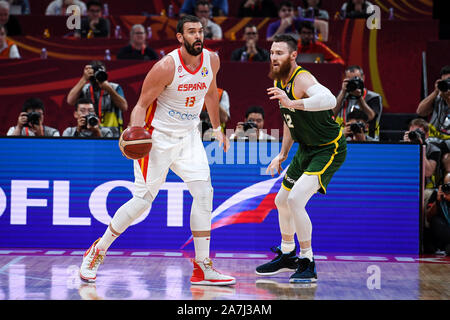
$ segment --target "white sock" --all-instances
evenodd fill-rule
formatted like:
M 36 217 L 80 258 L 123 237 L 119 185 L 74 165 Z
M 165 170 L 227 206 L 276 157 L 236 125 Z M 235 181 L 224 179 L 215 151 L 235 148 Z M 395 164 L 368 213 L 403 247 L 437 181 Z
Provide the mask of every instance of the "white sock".
M 290 241 L 288 241 L 282 240 L 281 245 L 281 250 L 283 254 L 286 254 L 292 252 L 294 249 L 295 251 L 295 244 L 294 240 Z
M 207 258 L 209 258 L 210 248 L 210 236 L 206 237 L 195 237 L 193 238 L 195 250 L 195 260 L 201 262 L 202 262 Z
M 308 258 L 311 262 L 313 258 L 313 252 L 311 247 L 303 249 L 301 247 L 300 256 L 302 258 Z
M 108 227 L 104 234 L 100 240 L 97 244 L 96 247 L 100 249 L 101 250 L 107 251 L 113 242 L 120 234 L 115 233 L 111 231 L 110 227 L 108 225 Z

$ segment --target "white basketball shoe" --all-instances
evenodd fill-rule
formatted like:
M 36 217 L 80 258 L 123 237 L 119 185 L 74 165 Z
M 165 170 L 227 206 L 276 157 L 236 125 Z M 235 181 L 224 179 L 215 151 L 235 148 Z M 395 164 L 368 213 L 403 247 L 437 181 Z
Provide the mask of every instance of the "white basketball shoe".
M 212 267 L 212 261 L 207 257 L 203 262 L 199 262 L 194 259 L 191 260 L 194 266 L 193 273 L 191 279 L 191 284 L 198 285 L 231 285 L 236 283 L 236 279 L 233 277 L 225 275 L 218 271 Z
M 82 280 L 89 282 L 95 282 L 97 273 L 99 266 L 103 262 L 106 252 L 107 251 L 96 248 L 96 245 L 100 239 L 100 238 L 93 243 L 89 249 L 87 249 L 83 257 L 83 260 L 80 269 L 79 273 Z

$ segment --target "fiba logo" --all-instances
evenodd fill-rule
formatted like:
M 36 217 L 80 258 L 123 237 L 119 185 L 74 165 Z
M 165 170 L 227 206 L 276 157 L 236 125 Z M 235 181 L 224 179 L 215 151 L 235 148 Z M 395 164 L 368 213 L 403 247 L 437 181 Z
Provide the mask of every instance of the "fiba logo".
M 204 77 L 206 77 L 208 74 L 208 69 L 205 67 L 203 67 L 201 71 L 201 75 Z
M 371 30 L 376 29 L 381 29 L 381 11 L 379 6 L 373 5 L 369 5 L 366 10 L 366 13 L 371 15 L 367 18 L 366 24 L 367 28 Z
M 77 5 L 70 5 L 66 10 L 66 14 L 69 15 L 69 16 L 66 22 L 66 25 L 69 30 L 80 29 L 81 29 L 81 10 L 79 6 Z

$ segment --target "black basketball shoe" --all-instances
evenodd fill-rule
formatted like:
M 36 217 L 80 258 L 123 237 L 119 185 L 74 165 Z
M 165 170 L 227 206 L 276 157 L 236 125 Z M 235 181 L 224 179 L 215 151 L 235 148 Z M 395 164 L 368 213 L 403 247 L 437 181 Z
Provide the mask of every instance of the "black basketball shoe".
M 311 262 L 308 258 L 299 258 L 298 267 L 296 271 L 290 278 L 289 282 L 292 283 L 307 283 L 316 282 L 317 280 L 317 275 L 314 258 Z
M 298 258 L 296 255 L 296 249 L 287 254 L 283 254 L 280 247 L 272 247 L 271 251 L 278 254 L 274 259 L 269 262 L 259 266 L 256 269 L 256 275 L 268 276 L 277 274 L 281 272 L 291 272 L 297 269 L 298 265 Z

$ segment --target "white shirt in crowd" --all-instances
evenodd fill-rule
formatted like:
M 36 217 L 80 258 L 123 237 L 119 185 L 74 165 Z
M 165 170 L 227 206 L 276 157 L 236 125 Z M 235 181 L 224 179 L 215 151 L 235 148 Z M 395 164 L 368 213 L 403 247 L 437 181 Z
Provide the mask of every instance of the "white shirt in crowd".
M 21 57 L 19 53 L 17 45 L 13 44 L 10 49 L 9 58 L 12 59 L 20 59 Z M 7 49 L 8 46 L 5 42 L 0 48 L 0 54 L 3 50 Z

